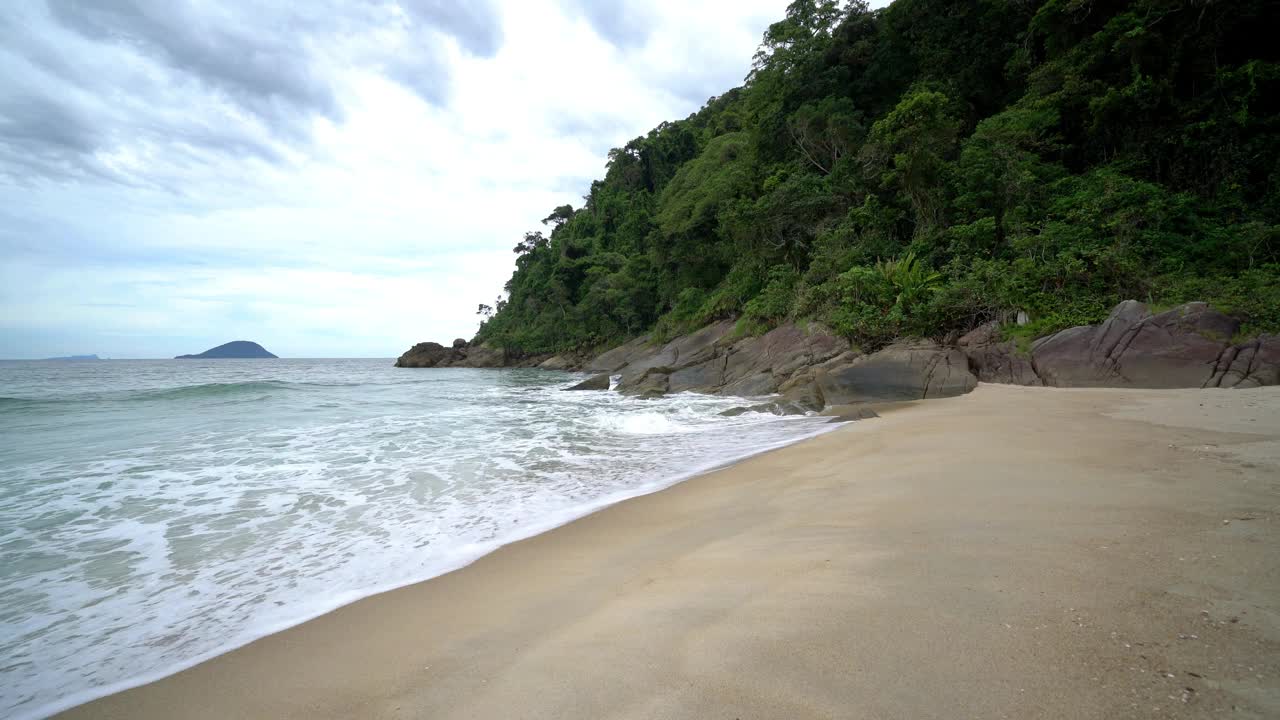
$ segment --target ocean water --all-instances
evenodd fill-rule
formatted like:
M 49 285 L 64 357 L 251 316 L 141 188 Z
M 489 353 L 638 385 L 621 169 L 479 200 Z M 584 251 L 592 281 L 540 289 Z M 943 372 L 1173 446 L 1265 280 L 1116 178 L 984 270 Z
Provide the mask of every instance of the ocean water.
M 216 360 L 203 361 L 0 362 L 0 717 L 41 717 L 79 702 L 164 675 L 373 593 L 415 582 L 455 569 L 504 544 L 543 531 L 622 499 L 656 490 L 702 471 L 830 429 L 824 418 L 781 418 L 766 414 L 718 415 L 741 400 L 685 394 L 651 401 L 598 392 L 560 392 L 582 376 L 538 370 L 394 369 L 390 360 Z

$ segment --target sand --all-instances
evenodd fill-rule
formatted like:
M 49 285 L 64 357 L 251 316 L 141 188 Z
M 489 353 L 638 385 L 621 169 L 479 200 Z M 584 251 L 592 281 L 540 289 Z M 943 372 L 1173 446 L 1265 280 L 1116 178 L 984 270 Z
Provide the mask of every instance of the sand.
M 459 571 L 354 604 L 152 684 L 66 712 L 68 718 L 995 718 L 1280 717 L 1280 388 L 1222 391 L 1060 390 L 983 386 L 961 398 L 922 402 L 618 505 L 543 535 L 504 548 Z

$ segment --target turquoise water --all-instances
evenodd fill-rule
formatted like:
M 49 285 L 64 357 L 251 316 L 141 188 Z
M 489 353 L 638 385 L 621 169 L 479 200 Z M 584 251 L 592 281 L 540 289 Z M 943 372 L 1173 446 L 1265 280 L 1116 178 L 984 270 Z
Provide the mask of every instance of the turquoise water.
M 196 361 L 0 362 L 0 717 L 39 717 L 78 702 L 169 673 L 370 594 L 428 578 L 466 564 L 498 546 L 558 525 L 617 500 L 658 489 L 700 471 L 831 428 L 823 419 L 718 414 L 742 401 L 686 394 L 658 400 L 638 400 L 600 392 L 561 392 L 582 376 L 538 370 L 394 369 L 390 360 L 217 360 Z

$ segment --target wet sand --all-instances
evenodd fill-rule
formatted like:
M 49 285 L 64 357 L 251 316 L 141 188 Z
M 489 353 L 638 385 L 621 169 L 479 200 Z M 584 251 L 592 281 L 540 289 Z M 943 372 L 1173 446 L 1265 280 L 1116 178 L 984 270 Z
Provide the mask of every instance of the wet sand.
M 65 712 L 67 718 L 996 718 L 1280 717 L 1280 388 L 1233 391 L 1053 390 L 984 385 L 968 396 L 914 404 L 616 506 L 494 553 L 457 572 L 356 603 L 151 684 Z

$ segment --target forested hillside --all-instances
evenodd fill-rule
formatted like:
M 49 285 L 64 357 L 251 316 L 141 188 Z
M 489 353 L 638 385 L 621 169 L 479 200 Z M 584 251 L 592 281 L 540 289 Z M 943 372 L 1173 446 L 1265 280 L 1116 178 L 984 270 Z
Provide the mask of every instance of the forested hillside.
M 581 208 L 558 207 L 517 245 L 517 269 L 477 337 L 521 354 L 601 347 L 649 331 L 668 338 L 719 318 L 738 317 L 741 333 L 759 332 L 785 319 L 819 320 L 869 350 L 902 335 L 938 337 L 1023 311 L 1031 322 L 1010 332 L 1033 335 L 1100 320 L 1119 299 L 1137 298 L 1157 305 L 1204 299 L 1244 319 L 1248 331 L 1280 331 L 1280 44 L 1280 4 L 1272 0 L 1111 2 L 1083 0 L 898 0 L 883 10 L 825 0 L 797 0 L 767 32 L 746 83 L 713 99 L 688 119 L 666 123 L 610 153 L 605 178 L 594 182 Z

